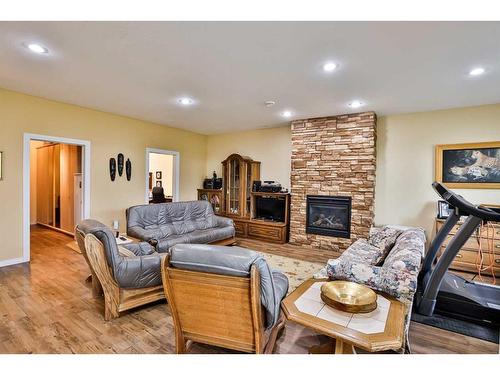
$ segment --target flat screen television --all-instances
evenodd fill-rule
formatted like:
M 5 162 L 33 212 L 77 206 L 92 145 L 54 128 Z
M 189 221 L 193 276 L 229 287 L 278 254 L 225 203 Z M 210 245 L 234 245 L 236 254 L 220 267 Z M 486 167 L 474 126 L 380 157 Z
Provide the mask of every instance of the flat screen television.
M 285 222 L 285 204 L 286 200 L 282 197 L 275 197 L 259 196 L 255 198 L 256 209 L 255 207 L 256 218 L 261 219 L 270 220 L 278 222 Z

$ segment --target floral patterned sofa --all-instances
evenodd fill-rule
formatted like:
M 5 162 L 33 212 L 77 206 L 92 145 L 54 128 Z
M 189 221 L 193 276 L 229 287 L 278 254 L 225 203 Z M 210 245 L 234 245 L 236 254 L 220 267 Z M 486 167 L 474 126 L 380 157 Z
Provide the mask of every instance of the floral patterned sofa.
M 352 281 L 366 285 L 373 289 L 387 293 L 404 302 L 411 303 L 417 287 L 417 279 L 425 249 L 426 238 L 423 228 L 406 228 L 391 226 L 381 228 L 372 228 L 368 240 L 361 239 L 352 244 L 339 258 L 329 260 L 326 269 L 327 274 L 330 279 L 339 279 Z
M 380 228 L 371 228 L 368 240 L 360 239 L 353 243 L 339 258 L 329 260 L 325 269 L 314 277 L 323 277 L 327 276 L 331 279 L 348 280 L 366 285 L 375 290 L 384 292 L 398 299 L 406 305 L 405 332 L 404 346 L 399 351 L 404 352 L 411 352 L 408 336 L 413 299 L 417 286 L 417 280 L 425 250 L 426 239 L 424 230 L 420 228 L 393 226 L 387 226 Z

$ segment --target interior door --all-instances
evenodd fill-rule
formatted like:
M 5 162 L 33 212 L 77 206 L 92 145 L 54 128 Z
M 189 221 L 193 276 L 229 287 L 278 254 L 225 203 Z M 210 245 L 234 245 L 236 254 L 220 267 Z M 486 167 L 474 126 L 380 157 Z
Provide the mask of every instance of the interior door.
M 37 149 L 37 186 L 36 190 L 37 194 L 37 222 L 43 224 L 50 225 L 54 225 L 54 146 L 43 146 Z
M 78 152 L 79 152 L 77 145 L 61 144 L 60 153 L 60 205 L 60 228 L 68 232 L 73 232 L 76 224 L 75 221 L 75 188 L 75 173 L 79 172 Z
M 74 175 L 74 185 L 73 183 L 74 189 L 74 226 L 78 225 L 81 221 L 83 217 L 83 181 L 81 172 Z

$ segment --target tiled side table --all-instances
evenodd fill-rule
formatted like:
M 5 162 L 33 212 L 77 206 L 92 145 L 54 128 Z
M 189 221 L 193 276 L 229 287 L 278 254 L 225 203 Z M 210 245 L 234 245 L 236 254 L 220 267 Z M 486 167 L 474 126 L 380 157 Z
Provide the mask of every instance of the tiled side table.
M 405 306 L 400 302 L 389 296 L 378 293 L 377 307 L 373 312 L 355 314 L 345 312 L 329 307 L 320 298 L 320 288 L 327 280 L 308 279 L 282 301 L 282 306 L 287 319 L 312 329 L 315 331 L 335 339 L 335 345 L 331 344 L 311 348 L 310 353 L 354 353 L 353 346 L 372 352 L 401 348 L 403 342 L 404 330 Z

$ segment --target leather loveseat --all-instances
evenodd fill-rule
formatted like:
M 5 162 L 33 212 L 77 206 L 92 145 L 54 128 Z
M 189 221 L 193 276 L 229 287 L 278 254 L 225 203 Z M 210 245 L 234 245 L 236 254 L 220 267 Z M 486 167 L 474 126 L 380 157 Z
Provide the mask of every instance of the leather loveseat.
M 206 201 L 179 202 L 134 206 L 127 209 L 127 235 L 150 243 L 155 246 L 158 252 L 167 252 L 173 245 L 186 243 L 201 244 L 214 244 L 225 245 L 234 243 L 235 230 L 233 220 L 224 217 L 216 216 L 210 203 Z

